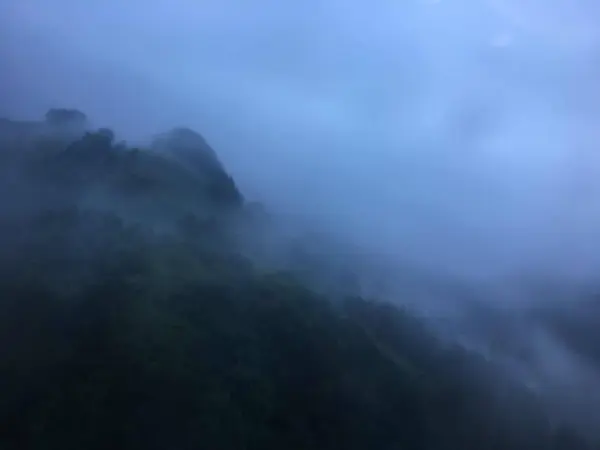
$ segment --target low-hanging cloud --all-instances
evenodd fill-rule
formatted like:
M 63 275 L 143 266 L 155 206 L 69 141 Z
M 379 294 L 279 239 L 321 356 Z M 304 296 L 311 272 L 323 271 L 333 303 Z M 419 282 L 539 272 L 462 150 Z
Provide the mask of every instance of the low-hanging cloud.
M 600 216 L 595 205 L 599 187 L 595 177 L 598 109 L 598 36 L 592 20 L 596 8 L 592 2 L 491 0 L 431 1 L 308 1 L 292 4 L 268 0 L 253 2 L 172 0 L 79 2 L 66 0 L 12 0 L 1 5 L 2 114 L 39 117 L 47 107 L 66 104 L 80 108 L 101 125 L 114 124 L 118 133 L 134 141 L 173 125 L 189 125 L 206 135 L 246 192 L 281 211 L 310 217 L 376 251 L 470 275 L 511 274 L 524 271 L 589 276 L 600 266 L 597 245 Z
M 589 294 L 578 282 L 596 282 L 600 261 L 600 179 L 597 175 L 600 108 L 600 33 L 594 22 L 598 8 L 593 0 L 417 0 L 403 1 L 311 0 L 293 3 L 276 1 L 106 0 L 8 0 L 0 3 L 0 116 L 40 118 L 49 107 L 75 107 L 84 111 L 98 126 L 112 126 L 120 137 L 139 142 L 173 126 L 190 126 L 205 135 L 248 198 L 263 201 L 271 210 L 300 222 L 319 225 L 379 255 L 373 259 L 360 254 L 358 266 L 375 275 L 372 290 L 412 298 L 403 301 L 432 316 L 448 318 L 450 336 L 492 357 L 535 389 L 545 389 L 560 410 L 572 408 L 577 421 L 597 423 L 598 399 L 589 395 L 599 379 L 597 354 L 589 351 L 594 326 L 583 329 L 581 316 L 598 317 L 574 303 Z M 573 315 L 543 311 L 538 316 L 531 299 L 568 304 Z M 466 277 L 469 286 L 448 282 L 447 273 Z

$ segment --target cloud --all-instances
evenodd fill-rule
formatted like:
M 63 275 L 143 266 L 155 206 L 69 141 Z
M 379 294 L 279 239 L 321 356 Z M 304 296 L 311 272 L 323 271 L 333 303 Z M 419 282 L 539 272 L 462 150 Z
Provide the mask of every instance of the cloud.
M 562 2 L 518 2 L 510 0 L 425 2 L 313 0 L 292 4 L 271 0 L 245 1 L 138 0 L 134 1 L 11 0 L 2 4 L 3 52 L 10 64 L 2 80 L 2 93 L 11 100 L 2 108 L 38 117 L 46 107 L 63 102 L 79 107 L 102 124 L 114 124 L 120 133 L 136 138 L 179 123 L 199 129 L 217 149 L 245 190 L 280 209 L 314 218 L 380 251 L 470 273 L 517 271 L 531 264 L 562 272 L 564 257 L 575 258 L 586 271 L 596 267 L 599 261 L 591 254 L 574 249 L 596 238 L 599 220 L 596 210 L 576 205 L 569 186 L 595 177 L 585 171 L 596 162 L 597 80 L 594 64 L 596 39 L 586 14 Z M 594 199 L 599 187 L 591 181 L 585 185 L 589 199 Z M 557 42 L 553 35 L 560 32 L 575 37 Z M 581 237 L 581 222 L 588 224 L 585 238 Z M 585 33 L 573 34 L 580 24 Z

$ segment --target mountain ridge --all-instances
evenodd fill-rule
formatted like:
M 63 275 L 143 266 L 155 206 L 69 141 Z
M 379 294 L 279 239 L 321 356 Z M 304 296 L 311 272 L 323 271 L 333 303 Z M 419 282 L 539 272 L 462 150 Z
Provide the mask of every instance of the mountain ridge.
M 519 449 L 579 450 L 595 448 L 576 432 L 552 419 L 539 396 L 506 378 L 490 362 L 455 343 L 440 340 L 423 321 L 402 307 L 345 292 L 332 298 L 312 286 L 297 266 L 264 268 L 240 247 L 238 230 L 253 221 L 268 225 L 269 213 L 246 200 L 201 134 L 181 128 L 161 136 L 153 148 L 132 148 L 117 140 L 109 129 L 88 129 L 80 112 L 55 109 L 49 133 L 27 130 L 21 140 L 0 132 L 0 157 L 9 162 L 1 166 L 0 215 L 0 380 L 7 394 L 0 399 L 0 445 L 7 449 L 250 449 L 400 449 L 410 450 Z M 327 280 L 327 265 L 305 258 L 300 268 L 320 271 L 318 281 Z M 80 127 L 62 126 L 65 118 Z M 256 239 L 250 232 L 243 239 Z

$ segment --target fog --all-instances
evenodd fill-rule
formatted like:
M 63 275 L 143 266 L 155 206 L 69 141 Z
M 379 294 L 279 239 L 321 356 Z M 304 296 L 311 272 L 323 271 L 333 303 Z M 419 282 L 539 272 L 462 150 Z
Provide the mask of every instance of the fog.
M 250 3 L 233 0 L 217 2 L 166 1 L 81 3 L 70 1 L 23 0 L 2 2 L 2 115 L 38 118 L 49 106 L 66 105 L 81 108 L 100 125 L 111 124 L 121 136 L 136 140 L 176 124 L 188 125 L 205 134 L 247 194 L 292 215 L 305 215 L 375 250 L 462 274 L 493 276 L 537 271 L 576 276 L 591 276 L 600 262 L 596 248 L 598 217 L 595 199 L 599 188 L 594 174 L 598 84 L 595 66 L 598 40 L 593 2 L 491 0 L 376 2 L 309 1 L 296 6 L 268 0 Z
M 600 31 L 594 19 L 600 11 L 593 0 L 511 0 L 309 1 L 293 4 L 268 0 L 174 1 L 153 0 L 139 1 L 8 0 L 0 3 L 0 116 L 39 119 L 48 108 L 61 106 L 81 108 L 98 126 L 110 126 L 129 142 L 143 142 L 153 134 L 175 126 L 188 126 L 204 134 L 248 198 L 266 203 L 270 211 L 319 226 L 372 252 L 440 274 L 454 274 L 470 282 L 485 280 L 503 284 L 488 298 L 497 305 L 530 301 L 533 285 L 521 292 L 516 280 L 545 280 L 545 290 L 561 300 L 571 301 L 570 283 L 595 284 L 600 266 L 600 180 L 597 175 L 600 109 Z M 527 318 L 501 326 L 537 354 L 534 372 L 511 359 L 522 379 L 542 379 L 555 391 L 597 384 L 597 375 L 569 349 Z M 572 397 L 574 411 L 588 415 L 596 400 Z

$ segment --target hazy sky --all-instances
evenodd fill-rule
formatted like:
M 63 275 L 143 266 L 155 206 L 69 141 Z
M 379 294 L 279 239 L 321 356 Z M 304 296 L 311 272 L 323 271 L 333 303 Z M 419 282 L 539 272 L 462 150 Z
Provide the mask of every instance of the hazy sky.
M 310 216 L 377 250 L 473 273 L 522 269 L 590 274 L 600 268 L 600 191 L 597 154 L 600 84 L 600 10 L 593 0 L 308 0 L 296 3 L 271 0 L 86 0 L 3 0 L 0 4 L 0 114 L 36 119 L 52 106 L 74 106 L 83 110 L 99 125 L 112 125 L 121 135 L 135 140 L 174 125 L 189 125 L 207 136 L 249 197 L 261 199 L 278 210 Z

